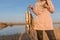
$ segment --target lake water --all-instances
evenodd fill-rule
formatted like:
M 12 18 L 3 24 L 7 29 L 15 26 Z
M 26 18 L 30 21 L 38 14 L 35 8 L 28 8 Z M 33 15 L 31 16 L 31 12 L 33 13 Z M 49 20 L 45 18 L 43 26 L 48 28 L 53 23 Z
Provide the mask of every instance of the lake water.
M 0 31 L 0 35 L 9 35 L 19 33 L 23 33 L 27 30 L 25 30 L 25 26 L 14 26 L 12 27 L 8 27 L 1 30 Z M 54 27 L 59 27 L 60 25 L 60 24 L 54 24 Z
M 0 35 L 8 35 L 12 34 L 21 33 L 25 32 L 25 26 L 14 26 L 12 27 L 8 27 L 1 30 L 0 31 Z
M 54 24 L 54 27 L 60 27 L 60 24 Z

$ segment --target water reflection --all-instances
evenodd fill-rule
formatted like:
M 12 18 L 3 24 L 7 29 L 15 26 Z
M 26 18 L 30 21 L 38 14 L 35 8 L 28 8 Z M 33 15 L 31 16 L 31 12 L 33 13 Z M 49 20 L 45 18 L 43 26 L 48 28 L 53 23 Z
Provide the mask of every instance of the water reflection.
M 0 31 L 0 35 L 7 35 L 19 33 L 24 33 L 25 31 L 25 26 L 14 26 L 12 27 L 8 27 L 1 30 Z
M 60 24 L 54 24 L 54 27 L 60 27 Z
M 0 31 L 0 35 L 7 35 L 18 34 L 16 33 L 20 34 L 18 33 L 23 33 L 27 30 L 25 30 L 25 26 L 15 26 L 11 27 L 8 27 L 1 30 Z M 60 24 L 54 24 L 54 27 L 59 27 L 60 25 Z

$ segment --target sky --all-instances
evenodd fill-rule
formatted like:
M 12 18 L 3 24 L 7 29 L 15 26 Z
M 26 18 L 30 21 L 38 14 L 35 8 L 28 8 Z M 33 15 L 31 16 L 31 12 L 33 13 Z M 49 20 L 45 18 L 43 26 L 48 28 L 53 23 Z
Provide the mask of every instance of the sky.
M 34 4 L 37 0 L 0 0 L 0 22 L 25 22 L 25 13 L 29 4 L 30 5 L 31 4 L 32 6 L 34 6 Z M 55 8 L 55 11 L 54 14 L 51 14 L 52 18 L 54 22 L 60 22 L 60 0 L 52 0 L 53 3 Z M 5 34 L 11 33 L 10 31 L 14 32 L 15 31 L 16 34 L 16 31 L 21 32 L 19 30 L 23 30 L 24 29 L 24 27 L 18 27 L 16 28 L 16 27 L 10 28 L 9 27 L 2 30 L 0 30 L 0 34 L 4 34 L 5 33 Z M 21 29 L 21 28 L 23 28 Z M 15 31 L 15 30 L 17 30 Z M 20 29 L 19 29 L 20 28 Z

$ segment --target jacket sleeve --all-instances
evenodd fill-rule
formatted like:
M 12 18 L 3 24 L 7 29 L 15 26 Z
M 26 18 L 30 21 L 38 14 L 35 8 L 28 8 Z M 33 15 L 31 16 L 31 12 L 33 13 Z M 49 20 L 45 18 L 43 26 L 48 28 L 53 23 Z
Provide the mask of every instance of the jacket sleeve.
M 49 6 L 49 10 L 52 14 L 55 10 L 51 0 L 47 0 L 48 6 Z
M 38 3 L 35 3 L 35 8 L 34 6 L 32 10 L 35 15 L 38 15 L 39 14 L 37 9 L 39 8 L 38 5 Z

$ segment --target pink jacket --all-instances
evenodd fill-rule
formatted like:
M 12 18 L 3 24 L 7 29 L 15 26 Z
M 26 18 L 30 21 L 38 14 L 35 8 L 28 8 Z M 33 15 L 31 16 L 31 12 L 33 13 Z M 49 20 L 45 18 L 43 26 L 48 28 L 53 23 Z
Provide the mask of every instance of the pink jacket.
M 42 5 L 38 2 L 36 2 L 35 7 L 32 11 L 36 14 L 36 17 L 34 19 L 34 29 L 37 30 L 53 30 L 53 23 L 51 18 L 50 13 L 54 11 L 54 8 L 50 0 L 48 2 L 50 3 L 48 3 L 50 7 L 49 11 L 50 10 L 49 12 L 47 8 L 43 8 L 43 7 L 39 5 Z

